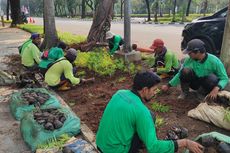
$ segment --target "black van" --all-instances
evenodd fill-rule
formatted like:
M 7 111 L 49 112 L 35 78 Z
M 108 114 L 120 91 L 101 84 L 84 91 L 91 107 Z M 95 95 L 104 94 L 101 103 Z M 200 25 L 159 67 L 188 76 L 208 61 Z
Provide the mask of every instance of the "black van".
M 225 7 L 217 12 L 211 16 L 203 17 L 193 20 L 192 22 L 187 24 L 184 28 L 184 29 L 182 33 L 183 39 L 181 43 L 181 49 L 183 50 L 191 39 L 196 39 L 194 38 L 200 39 L 205 43 L 207 52 L 211 53 L 215 55 L 219 56 L 221 48 L 224 30 L 226 18 L 227 17 L 228 7 Z

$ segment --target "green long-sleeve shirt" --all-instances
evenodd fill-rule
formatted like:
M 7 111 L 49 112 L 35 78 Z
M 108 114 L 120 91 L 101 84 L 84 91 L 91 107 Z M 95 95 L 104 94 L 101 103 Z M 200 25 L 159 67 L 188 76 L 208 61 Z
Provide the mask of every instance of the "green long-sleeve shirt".
M 41 60 L 40 59 L 40 51 L 38 47 L 31 41 L 32 42 L 29 42 L 25 44 L 26 46 L 24 47 L 24 44 L 21 51 L 21 61 L 23 65 L 27 67 L 31 67 L 35 65 L 35 64 L 39 64 Z
M 145 145 L 149 153 L 174 153 L 174 141 L 159 140 L 157 139 L 155 127 L 154 123 L 149 110 L 142 102 L 140 98 L 130 90 L 120 90 L 114 94 L 107 106 L 102 117 L 96 137 L 96 142 L 97 146 L 101 149 L 103 153 L 128 153 L 131 145 L 132 139 L 136 132 Z
M 111 40 L 109 42 L 110 53 L 112 56 L 115 52 L 116 51 L 117 51 L 120 45 L 120 43 L 122 39 L 123 38 L 119 35 L 114 35 L 114 38 Z
M 180 63 L 179 65 L 179 61 L 178 59 L 174 53 L 168 50 L 167 51 L 164 58 L 164 62 L 165 66 L 163 67 L 158 67 L 157 70 L 157 74 L 167 73 L 171 71 L 172 68 L 176 68 L 176 69 L 178 68 L 179 70 Z
M 61 75 L 64 74 L 65 78 L 70 80 L 70 82 L 74 85 L 81 83 L 79 78 L 75 78 L 73 74 L 73 67 L 71 63 L 68 60 L 64 59 L 61 58 L 60 61 L 57 62 L 50 67 L 45 74 L 45 82 L 50 86 L 57 86 L 60 82 Z
M 207 76 L 211 74 L 215 74 L 218 78 L 219 79 L 218 86 L 222 89 L 227 85 L 228 81 L 228 77 L 224 66 L 222 62 L 216 56 L 207 53 L 206 58 L 202 61 L 197 61 L 190 58 L 189 57 L 185 59 L 185 61 L 183 65 L 184 68 L 189 68 L 193 70 L 198 77 L 202 77 Z M 178 86 L 176 85 L 180 84 L 180 76 L 181 72 L 179 71 L 174 77 L 173 79 L 169 81 L 169 84 L 172 86 Z

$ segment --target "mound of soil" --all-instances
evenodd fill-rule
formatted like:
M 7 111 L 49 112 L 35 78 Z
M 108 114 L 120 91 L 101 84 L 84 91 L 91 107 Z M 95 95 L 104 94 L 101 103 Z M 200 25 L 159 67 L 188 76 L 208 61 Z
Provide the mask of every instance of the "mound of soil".
M 72 90 L 65 92 L 58 92 L 61 97 L 67 102 L 74 111 L 81 119 L 81 121 L 85 123 L 90 127 L 92 131 L 96 133 L 101 118 L 104 110 L 107 104 L 115 92 L 120 89 L 131 89 L 133 76 L 119 72 L 114 75 L 110 77 L 103 77 L 99 76 L 95 77 L 95 83 L 80 85 L 76 86 Z M 225 134 L 230 135 L 230 132 L 219 128 L 211 124 L 206 123 L 202 121 L 196 120 L 187 116 L 187 112 L 192 109 L 196 107 L 200 102 L 197 97 L 197 92 L 192 92 L 189 97 L 185 100 L 178 101 L 177 97 L 180 93 L 179 87 L 176 88 L 171 88 L 169 92 L 160 94 L 155 97 L 150 103 L 146 104 L 149 109 L 151 109 L 151 104 L 157 101 L 163 104 L 170 106 L 170 111 L 166 113 L 156 112 L 155 111 L 156 115 L 163 117 L 165 122 L 162 126 L 157 129 L 157 133 L 159 138 L 164 139 L 168 130 L 175 125 L 179 125 L 188 129 L 189 131 L 189 138 L 194 138 L 203 133 L 215 131 Z M 161 85 L 167 83 L 167 80 L 163 80 L 159 85 L 160 89 Z M 91 76 L 94 74 L 90 74 L 87 72 L 86 78 Z

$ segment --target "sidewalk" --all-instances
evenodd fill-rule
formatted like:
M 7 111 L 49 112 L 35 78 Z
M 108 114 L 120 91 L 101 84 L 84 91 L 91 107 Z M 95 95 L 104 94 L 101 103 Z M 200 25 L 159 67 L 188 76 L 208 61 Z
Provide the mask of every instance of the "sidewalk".
M 6 86 L 0 86 L 0 153 L 28 153 L 32 152 L 30 150 L 24 142 L 22 136 L 21 138 L 20 126 L 20 122 L 15 120 L 12 116 L 9 109 L 9 96 L 12 92 L 17 90 L 18 89 L 12 87 Z M 18 49 L 17 47 L 22 44 L 25 40 L 29 38 L 30 34 L 22 30 L 15 28 L 0 28 L 0 62 L 1 62 L 0 66 L 0 70 L 9 71 L 7 68 L 7 64 L 5 64 L 6 60 L 5 61 L 6 56 L 16 54 L 18 54 Z M 93 132 L 84 124 L 81 123 L 81 132 L 80 137 L 88 141 L 95 147 L 95 136 Z M 66 105 L 65 101 L 59 96 L 57 94 L 57 97 L 63 105 Z M 9 62 L 14 62 L 12 61 L 6 61 Z
M 0 86 L 0 153 L 29 153 L 31 152 L 24 142 L 21 136 L 20 129 L 20 122 L 15 120 L 10 113 L 8 101 L 9 97 L 8 95 L 12 93 L 12 92 L 17 90 L 12 87 L 7 87 Z M 3 63 L 4 59 L 6 55 L 18 54 L 18 50 L 17 47 L 24 41 L 29 37 L 29 33 L 27 33 L 18 29 L 10 28 L 1 28 L 0 31 L 0 60 L 1 64 L 0 65 L 0 70 L 6 70 L 7 72 L 7 65 Z

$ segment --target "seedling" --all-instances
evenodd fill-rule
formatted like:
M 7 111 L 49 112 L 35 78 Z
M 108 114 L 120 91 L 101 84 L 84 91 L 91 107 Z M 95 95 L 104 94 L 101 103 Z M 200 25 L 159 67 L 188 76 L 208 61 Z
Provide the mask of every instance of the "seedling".
M 224 120 L 228 121 L 229 123 L 230 121 L 230 108 L 228 107 L 225 111 L 224 116 Z
M 48 140 L 46 143 L 38 145 L 37 149 L 44 149 L 57 148 L 61 149 L 64 145 L 70 138 L 68 135 L 69 134 L 62 134 L 57 140 L 55 136 L 54 138 Z
M 120 83 L 125 81 L 126 79 L 126 77 L 120 77 L 117 81 Z
M 169 106 L 161 104 L 157 102 L 153 102 L 153 104 L 151 106 L 152 109 L 157 112 L 163 112 L 164 113 L 169 112 L 170 108 Z
M 162 126 L 165 122 L 164 123 L 164 118 L 160 117 L 161 116 L 156 116 L 156 120 L 155 124 L 156 128 L 158 128 Z

